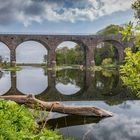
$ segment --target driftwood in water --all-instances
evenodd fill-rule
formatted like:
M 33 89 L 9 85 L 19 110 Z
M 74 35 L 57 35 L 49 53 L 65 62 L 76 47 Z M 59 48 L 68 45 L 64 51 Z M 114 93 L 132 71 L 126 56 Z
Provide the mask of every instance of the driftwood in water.
M 41 107 L 39 108 L 47 111 L 49 111 L 61 113 L 74 115 L 89 116 L 94 116 L 105 117 L 109 117 L 113 115 L 109 112 L 103 109 L 92 106 L 69 106 L 65 105 L 60 102 L 47 102 L 36 99 L 34 96 L 30 95 L 26 96 L 15 95 L 11 95 L 9 96 L 0 96 L 0 99 L 9 100 L 15 101 L 16 102 L 20 104 L 24 104 L 28 106 L 28 107 L 35 108 Z

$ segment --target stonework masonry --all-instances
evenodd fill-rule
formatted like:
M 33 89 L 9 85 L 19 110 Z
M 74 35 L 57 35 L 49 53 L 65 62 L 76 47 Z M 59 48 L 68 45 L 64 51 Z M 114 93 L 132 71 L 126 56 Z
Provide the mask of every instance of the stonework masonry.
M 122 35 L 118 34 L 119 35 L 106 35 L 108 36 L 101 35 L 42 35 L 36 34 L 38 35 L 28 34 L 0 34 L 0 42 L 3 42 L 10 50 L 10 58 L 11 64 L 15 64 L 16 62 L 16 48 L 22 43 L 26 41 L 35 41 L 41 43 L 48 51 L 48 67 L 52 67 L 55 65 L 56 61 L 56 49 L 58 46 L 60 44 L 65 41 L 72 41 L 84 47 L 85 53 L 85 66 L 89 67 L 95 64 L 94 61 L 94 51 L 97 45 L 102 42 L 114 42 L 118 45 L 115 46 L 118 52 L 120 63 L 124 58 L 124 49 L 127 47 L 134 48 L 133 39 L 132 39 L 129 41 L 122 41 Z

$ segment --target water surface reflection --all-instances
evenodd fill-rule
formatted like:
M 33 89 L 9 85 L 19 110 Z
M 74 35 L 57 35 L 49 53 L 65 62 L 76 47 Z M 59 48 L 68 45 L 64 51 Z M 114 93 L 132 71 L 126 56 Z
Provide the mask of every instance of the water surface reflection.
M 76 140 L 113 140 L 135 140 L 140 139 L 139 131 L 140 129 L 140 121 L 139 117 L 140 115 L 140 111 L 138 111 L 140 107 L 139 103 L 139 99 L 130 89 L 123 85 L 120 79 L 118 71 L 105 71 L 95 72 L 77 70 L 73 70 L 67 69 L 59 71 L 48 71 L 42 68 L 30 67 L 24 67 L 21 71 L 14 73 L 7 72 L 3 71 L 0 75 L 0 94 L 2 95 L 19 94 L 17 95 L 32 93 L 38 98 L 42 100 L 49 101 L 61 101 L 65 104 L 70 105 L 91 105 L 103 108 L 112 112 L 113 112 L 114 116 L 110 118 L 97 118 L 91 117 L 73 116 L 69 116 L 56 113 L 52 113 L 51 117 L 46 126 L 52 129 L 58 128 L 59 132 L 65 136 L 72 136 L 76 138 Z
M 79 70 L 75 71 L 77 70 L 72 70 L 73 69 L 69 70 L 62 70 L 57 72 L 56 75 L 56 88 L 60 94 L 67 95 L 71 95 L 75 94 L 79 91 L 80 91 L 83 85 L 84 78 L 81 71 Z
M 17 79 L 16 77 L 17 83 L 17 88 L 21 93 L 26 94 L 33 93 L 31 94 L 37 95 L 41 93 L 46 89 L 47 89 L 48 85 L 48 79 L 47 75 L 44 75 L 44 72 L 42 68 L 37 68 L 30 67 L 26 68 L 23 68 L 20 72 L 19 70 L 16 74 Z
M 0 71 L 0 95 L 2 95 L 6 93 L 10 90 L 11 86 L 11 76 L 10 72 L 6 71 Z
M 84 139 L 85 140 L 94 140 L 92 139 L 99 140 L 139 140 L 140 138 L 139 132 L 140 126 L 140 120 L 139 115 L 140 117 L 140 112 L 138 111 L 140 107 L 139 104 L 140 101 L 126 101 L 121 104 L 112 106 L 107 105 L 105 102 L 101 101 L 83 101 L 78 102 L 72 101 L 74 102 L 64 102 L 65 104 L 70 105 L 91 105 L 100 107 L 104 108 L 113 112 L 114 116 L 109 118 L 105 118 L 101 119 L 102 118 L 86 117 L 75 117 L 75 120 L 73 117 L 69 116 L 64 116 L 56 118 L 57 114 L 54 114 L 55 117 L 48 121 L 48 125 L 52 126 L 52 128 L 59 128 L 59 133 L 63 134 L 65 137 L 70 136 L 74 137 L 78 140 Z M 124 106 L 129 106 L 128 108 Z

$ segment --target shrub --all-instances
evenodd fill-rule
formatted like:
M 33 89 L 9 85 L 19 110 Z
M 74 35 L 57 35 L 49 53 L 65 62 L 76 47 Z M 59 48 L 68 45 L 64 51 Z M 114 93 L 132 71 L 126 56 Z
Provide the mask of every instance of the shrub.
M 125 51 L 126 55 L 125 60 L 125 64 L 123 66 L 122 65 L 120 70 L 121 74 L 121 79 L 123 80 L 124 84 L 128 86 L 137 92 L 137 94 L 140 98 L 140 50 L 139 50 L 135 53 L 134 54 L 130 48 L 127 48 Z
M 112 60 L 112 58 L 106 58 L 102 61 L 102 65 L 109 65 L 113 63 Z
M 29 111 L 27 107 L 21 106 L 12 101 L 10 101 L 0 100 L 0 140 L 61 140 L 62 138 L 62 136 L 57 134 L 55 131 L 51 131 L 46 129 L 42 129 L 41 131 L 38 130 L 38 126 L 36 122 L 35 123 L 34 118 L 30 111 Z

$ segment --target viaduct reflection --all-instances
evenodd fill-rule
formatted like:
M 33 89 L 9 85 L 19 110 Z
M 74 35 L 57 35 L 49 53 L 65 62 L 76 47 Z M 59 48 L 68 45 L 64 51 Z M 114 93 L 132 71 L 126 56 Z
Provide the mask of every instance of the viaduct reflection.
M 138 99 L 130 90 L 123 86 L 118 73 L 114 72 L 110 72 L 104 71 L 102 73 L 100 72 L 91 73 L 91 72 L 87 70 L 83 71 L 76 70 L 75 75 L 72 75 L 71 70 L 52 71 L 45 71 L 44 69 L 44 73 L 48 76 L 48 83 L 46 83 L 46 89 L 41 93 L 35 96 L 38 98 L 42 100 L 51 101 L 66 101 L 95 100 L 101 100 L 105 101 L 109 104 L 117 100 L 117 102 L 120 101 L 120 102 L 126 100 L 136 100 Z M 66 82 L 63 84 L 66 84 L 72 81 L 73 83 L 72 79 L 74 79 L 75 84 L 79 87 L 80 87 L 80 90 L 74 94 L 69 95 L 65 95 L 59 92 L 60 91 L 56 88 L 57 83 L 62 82 L 60 83 Z M 11 89 L 6 93 L 3 95 L 13 95 L 11 94 L 19 95 L 23 95 L 23 93 L 17 89 L 17 77 L 16 72 L 11 72 Z M 67 74 L 67 76 L 64 75 L 65 71 Z

